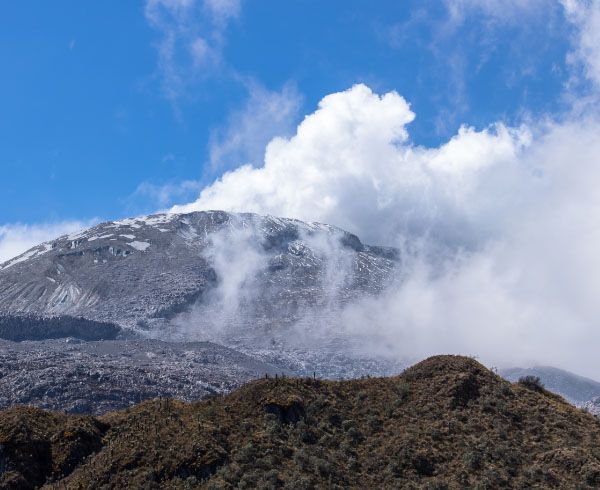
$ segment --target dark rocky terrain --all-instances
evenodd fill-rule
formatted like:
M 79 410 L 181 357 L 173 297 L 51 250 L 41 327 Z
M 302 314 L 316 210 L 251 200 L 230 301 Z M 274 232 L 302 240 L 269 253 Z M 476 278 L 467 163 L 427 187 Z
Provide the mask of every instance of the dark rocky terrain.
M 597 396 L 585 402 L 580 405 L 582 409 L 586 410 L 591 413 L 595 415 L 600 417 L 600 397 Z
M 273 362 L 269 363 L 227 347 L 208 342 L 167 342 L 141 339 L 96 341 L 88 342 L 73 338 L 52 340 L 15 342 L 0 340 L 0 409 L 18 405 L 28 405 L 70 413 L 82 413 L 101 414 L 131 406 L 144 400 L 160 397 L 172 397 L 191 402 L 216 393 L 227 393 L 248 381 L 268 375 L 303 375 L 334 378 L 333 374 L 343 372 L 347 379 L 387 370 L 400 372 L 402 367 L 370 359 L 350 358 L 339 353 L 326 357 L 320 352 L 295 352 L 296 360 L 292 363 L 291 352 L 286 352 L 283 357 L 270 354 Z
M 62 489 L 190 489 L 194 488 L 327 489 L 358 488 L 397 489 L 530 488 L 591 489 L 600 487 L 600 420 L 538 386 L 508 382 L 468 357 L 440 356 L 423 361 L 398 376 L 335 382 L 309 378 L 263 379 L 251 382 L 227 396 L 190 404 L 175 400 L 153 400 L 99 418 L 59 414 L 28 407 L 16 407 L 0 413 L 0 488 L 26 490 L 36 487 Z
M 55 339 L 73 337 L 83 340 L 112 340 L 122 335 L 122 329 L 116 324 L 85 319 L 81 317 L 77 318 L 69 316 L 42 316 L 34 314 L 10 314 L 0 313 L 0 339 L 15 341 Z
M 18 405 L 29 405 L 72 413 L 84 413 L 101 414 L 127 407 L 144 400 L 162 397 L 174 397 L 187 401 L 194 401 L 215 393 L 226 393 L 250 380 L 269 375 L 282 374 L 281 370 L 231 349 L 207 342 L 187 343 L 168 343 L 156 340 L 109 341 L 86 342 L 68 337 L 68 339 L 16 343 L 0 340 L 0 409 Z

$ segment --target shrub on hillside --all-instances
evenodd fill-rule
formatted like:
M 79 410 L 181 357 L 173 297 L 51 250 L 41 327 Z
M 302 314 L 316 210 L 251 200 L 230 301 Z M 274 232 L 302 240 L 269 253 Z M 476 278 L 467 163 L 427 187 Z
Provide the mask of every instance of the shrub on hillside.
M 544 386 L 539 377 L 530 375 L 519 378 L 519 383 L 525 387 L 531 390 L 539 392 L 543 391 Z

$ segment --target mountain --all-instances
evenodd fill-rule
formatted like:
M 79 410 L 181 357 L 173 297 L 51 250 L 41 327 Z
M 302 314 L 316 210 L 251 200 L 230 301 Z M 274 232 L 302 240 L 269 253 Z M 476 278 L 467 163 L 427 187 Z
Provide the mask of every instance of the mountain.
M 548 366 L 536 366 L 529 368 L 509 368 L 499 370 L 499 374 L 508 380 L 514 382 L 525 376 L 532 376 L 539 377 L 545 388 L 562 396 L 570 402 L 576 405 L 581 405 L 595 398 L 600 396 L 600 383 L 591 379 L 577 375 L 568 371 Z
M 399 252 L 395 249 L 365 245 L 354 235 L 329 225 L 265 216 L 208 211 L 183 214 L 160 214 L 109 222 L 41 244 L 0 266 L 0 312 L 6 314 L 71 317 L 115 324 L 123 328 L 123 336 L 139 335 L 167 340 L 231 339 L 241 337 L 248 343 L 248 337 L 263 342 L 269 333 L 286 339 L 285 329 L 307 313 L 318 316 L 330 311 L 354 298 L 378 294 L 393 278 L 392 272 L 400 262 Z
M 183 214 L 160 214 L 109 222 L 38 245 L 23 254 L 0 265 L 0 409 L 22 403 L 73 413 L 101 414 L 158 396 L 194 401 L 212 393 L 224 393 L 252 379 L 277 373 L 343 378 L 400 372 L 402 362 L 377 360 L 359 353 L 335 328 L 339 310 L 352 299 L 376 296 L 394 281 L 401 262 L 397 249 L 363 245 L 358 237 L 333 226 L 265 216 L 208 211 Z
M 591 489 L 600 486 L 600 420 L 538 386 L 507 382 L 472 359 L 456 356 L 438 356 L 421 362 L 398 376 L 337 382 L 305 378 L 263 379 L 250 382 L 229 395 L 191 404 L 169 399 L 148 401 L 131 408 L 97 418 L 65 415 L 28 407 L 16 407 L 0 413 L 0 489 L 64 488 L 215 489 L 254 488 L 270 489 L 415 488 L 438 489 L 483 488 L 538 488 Z

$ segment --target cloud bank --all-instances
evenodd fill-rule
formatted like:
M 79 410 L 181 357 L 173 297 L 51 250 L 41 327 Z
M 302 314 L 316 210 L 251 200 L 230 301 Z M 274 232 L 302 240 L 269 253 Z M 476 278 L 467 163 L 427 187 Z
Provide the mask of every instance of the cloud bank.
M 422 357 L 444 351 L 477 355 L 490 364 L 547 363 L 568 368 L 599 378 L 600 366 L 595 353 L 600 337 L 596 324 L 600 308 L 594 293 L 600 289 L 600 195 L 596 188 L 600 178 L 600 123 L 592 110 L 584 119 L 542 120 L 514 128 L 497 123 L 480 130 L 464 125 L 452 139 L 437 148 L 414 147 L 409 138 L 408 128 L 415 115 L 406 101 L 395 91 L 379 96 L 364 85 L 357 85 L 346 91 L 324 97 L 315 112 L 303 119 L 292 138 L 275 138 L 268 144 L 263 166 L 243 165 L 201 191 L 198 201 L 172 209 L 178 212 L 207 209 L 254 212 L 330 223 L 355 233 L 367 242 L 417 250 L 403 266 L 403 284 L 380 297 L 351 304 L 341 313 L 339 326 L 347 335 L 363 339 L 364 348 L 377 355 Z
M 508 2 L 463 0 L 447 4 L 451 23 L 463 23 L 468 16 L 482 14 L 493 23 L 518 23 L 545 7 L 561 12 L 571 33 L 571 48 L 568 58 L 571 75 L 564 97 L 573 104 L 571 113 L 540 117 L 515 128 L 498 122 L 481 129 L 463 125 L 453 137 L 437 148 L 414 146 L 408 132 L 415 116 L 408 102 L 396 92 L 378 95 L 362 84 L 324 97 L 314 112 L 303 119 L 292 137 L 271 139 L 260 163 L 255 150 L 250 160 L 203 189 L 195 202 L 173 208 L 176 212 L 210 209 L 260 213 L 330 223 L 357 234 L 368 243 L 396 246 L 405 251 L 401 284 L 379 297 L 353 303 L 340 312 L 336 330 L 361 342 L 365 350 L 377 355 L 420 357 L 445 352 L 477 355 L 490 364 L 543 363 L 557 365 L 600 379 L 600 365 L 595 352 L 600 336 L 595 322 L 600 313 L 595 294 L 600 288 L 600 193 L 596 192 L 600 176 L 600 119 L 597 108 L 600 79 L 600 2 L 593 0 L 562 0 L 550 3 L 515 0 Z M 227 142 L 237 140 L 234 133 L 222 136 L 213 154 L 227 153 Z

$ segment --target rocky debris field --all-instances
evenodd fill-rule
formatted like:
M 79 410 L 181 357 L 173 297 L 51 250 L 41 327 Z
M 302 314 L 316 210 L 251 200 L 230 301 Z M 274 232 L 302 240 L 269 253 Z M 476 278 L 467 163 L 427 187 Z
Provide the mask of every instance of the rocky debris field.
M 351 357 L 335 352 L 335 345 L 329 346 L 329 350 L 287 350 L 274 346 L 270 349 L 240 351 L 208 342 L 165 342 L 157 340 L 109 340 L 88 342 L 73 338 L 51 340 L 15 342 L 0 340 L 0 409 L 25 404 L 69 413 L 100 414 L 124 408 L 147 399 L 159 397 L 171 397 L 192 402 L 214 393 L 227 393 L 250 380 L 266 376 L 304 376 L 331 379 L 346 379 L 397 374 L 403 370 L 402 364 L 367 358 Z
M 89 342 L 74 339 L 16 342 L 0 340 L 0 409 L 18 405 L 32 405 L 42 408 L 74 413 L 100 414 L 124 408 L 147 399 L 172 397 L 187 401 L 199 400 L 207 395 L 227 392 L 250 380 L 269 375 L 281 374 L 282 370 L 238 352 L 212 343 L 167 343 L 155 340 L 105 341 Z

